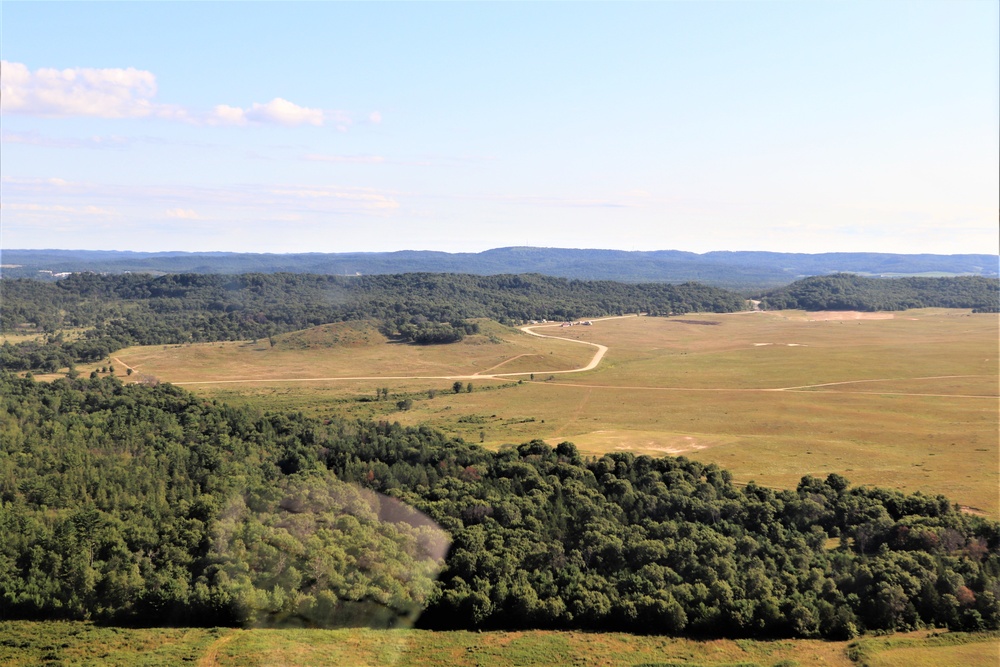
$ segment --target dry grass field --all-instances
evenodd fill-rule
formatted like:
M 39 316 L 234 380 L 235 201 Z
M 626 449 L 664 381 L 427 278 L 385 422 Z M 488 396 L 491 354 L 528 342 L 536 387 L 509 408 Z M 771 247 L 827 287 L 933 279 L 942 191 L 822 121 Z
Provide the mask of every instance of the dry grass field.
M 986 646 L 972 644 L 960 646 L 914 646 L 889 649 L 872 657 L 867 663 L 873 667 L 911 667 L 921 665 L 954 665 L 964 667 L 994 667 L 1000 663 L 1000 645 Z
M 43 340 L 45 334 L 30 332 L 28 333 L 10 333 L 0 334 L 0 344 L 7 343 L 15 344 L 27 341 Z
M 128 628 L 111 628 L 76 622 L 0 622 L 0 663 L 8 667 L 34 667 L 38 665 L 75 665 L 83 667 L 155 667 L 189 664 L 201 667 L 481 667 L 532 667 L 575 665 L 592 667 L 689 666 L 695 667 L 802 666 L 850 667 L 859 665 L 920 667 L 996 665 L 1000 647 L 997 634 L 932 633 L 925 631 L 887 637 L 864 638 L 855 642 L 722 640 L 704 641 L 613 633 L 551 632 L 438 632 L 403 630 L 271 630 Z
M 266 381 L 300 381 L 321 378 L 325 381 L 347 378 L 387 379 L 462 377 L 483 373 L 516 372 L 527 366 L 553 371 L 565 370 L 585 365 L 593 355 L 592 348 L 563 341 L 538 338 L 484 320 L 481 324 L 482 332 L 453 345 L 422 346 L 389 342 L 370 324 L 340 323 L 275 337 L 273 347 L 268 340 L 126 348 L 113 356 L 138 372 L 179 384 L 214 383 L 254 384 Z
M 46 334 L 36 330 L 22 330 L 24 331 L 13 332 L 0 334 L 0 345 L 7 342 L 15 344 L 27 341 L 44 341 Z M 69 328 L 62 330 L 63 338 L 68 341 L 79 339 L 87 329 L 84 328 Z
M 679 454 L 728 467 L 736 480 L 792 488 L 804 474 L 841 473 L 853 482 L 944 495 L 996 517 L 1000 514 L 998 436 L 998 317 L 960 310 L 926 309 L 894 313 L 807 313 L 799 311 L 703 314 L 674 318 L 637 317 L 599 321 L 590 327 L 537 327 L 536 332 L 604 345 L 610 350 L 595 370 L 579 373 L 554 373 L 586 365 L 596 348 L 532 336 L 484 322 L 483 333 L 456 345 L 425 347 L 384 343 L 371 328 L 365 342 L 336 330 L 291 334 L 275 342 L 206 344 L 163 348 L 130 348 L 114 355 L 137 370 L 218 398 L 323 415 L 342 414 L 428 424 L 493 447 L 540 437 L 554 444 L 569 439 L 588 455 L 619 450 L 655 455 Z M 449 377 L 535 371 L 534 376 L 472 378 L 474 392 L 453 394 Z M 378 386 L 390 387 L 390 401 L 369 402 Z M 398 412 L 394 403 L 403 396 L 414 399 L 413 409 Z

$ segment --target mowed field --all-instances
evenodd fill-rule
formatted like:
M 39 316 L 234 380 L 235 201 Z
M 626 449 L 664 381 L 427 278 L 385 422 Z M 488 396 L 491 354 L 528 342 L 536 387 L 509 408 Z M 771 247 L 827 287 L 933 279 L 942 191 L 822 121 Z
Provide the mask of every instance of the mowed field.
M 97 667 L 155 667 L 188 664 L 200 667 L 327 667 L 331 666 L 440 667 L 493 667 L 573 665 L 600 667 L 676 666 L 731 667 L 813 666 L 846 667 L 854 665 L 923 667 L 962 665 L 972 667 L 997 665 L 1000 647 L 997 634 L 934 633 L 926 631 L 883 637 L 864 638 L 854 642 L 722 640 L 703 641 L 612 633 L 552 632 L 439 632 L 404 630 L 246 630 L 211 628 L 112 628 L 77 622 L 0 622 L 0 663 L 8 667 L 33 667 L 46 664 Z
M 636 317 L 595 321 L 594 326 L 536 327 L 535 332 L 607 346 L 607 353 L 594 371 L 564 373 L 587 364 L 597 348 L 559 340 L 538 338 L 494 324 L 483 324 L 484 333 L 454 345 L 427 347 L 394 344 L 375 339 L 360 342 L 331 331 L 295 334 L 271 347 L 268 341 L 126 349 L 114 356 L 140 373 L 179 383 L 211 397 L 322 415 L 342 414 L 428 424 L 491 447 L 541 438 L 553 444 L 569 439 L 588 455 L 621 450 L 654 455 L 675 454 L 718 464 L 732 471 L 735 479 L 784 488 L 794 487 L 803 475 L 844 474 L 851 482 L 945 495 L 995 517 L 1000 516 L 998 432 L 998 316 L 960 310 L 924 309 L 895 313 L 808 313 L 797 311 L 702 314 L 670 318 Z M 450 377 L 464 377 L 475 386 L 473 392 L 452 393 Z M 389 401 L 371 402 L 377 386 L 391 389 Z M 396 410 L 397 399 L 413 398 L 411 410 Z M 535 375 L 485 377 L 514 372 Z

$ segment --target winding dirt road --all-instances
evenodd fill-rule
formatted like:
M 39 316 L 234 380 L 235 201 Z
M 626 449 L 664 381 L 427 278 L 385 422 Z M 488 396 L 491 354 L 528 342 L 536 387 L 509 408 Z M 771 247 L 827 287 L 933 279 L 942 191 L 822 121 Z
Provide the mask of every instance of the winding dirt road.
M 468 374 L 437 376 L 412 375 L 390 376 L 311 377 L 190 381 L 172 383 L 178 385 L 240 384 L 252 383 L 295 382 L 375 381 L 386 380 L 460 380 L 526 377 L 537 374 L 547 376 L 585 372 L 596 369 L 610 348 L 600 344 L 564 337 L 539 333 L 536 329 L 562 328 L 562 324 L 548 323 L 523 326 L 518 329 L 529 335 L 585 345 L 595 348 L 595 353 L 587 365 L 578 368 L 565 370 L 541 370 L 504 373 L 491 371 L 518 358 L 529 355 L 518 355 L 484 371 Z M 657 390 L 666 391 L 752 393 L 761 392 L 806 392 L 819 393 L 826 387 L 904 380 L 908 381 L 981 377 L 976 375 L 950 375 L 921 377 L 864 379 L 771 388 L 713 388 L 601 385 L 575 383 L 553 385 L 563 387 L 614 389 Z M 997 400 L 997 395 L 955 394 L 944 394 L 892 391 L 841 391 L 834 393 L 881 394 L 954 398 L 985 399 Z M 626 315 L 593 319 L 597 322 L 638 316 Z M 114 360 L 127 368 L 127 364 L 115 356 Z
M 597 367 L 608 350 L 607 346 L 569 338 L 539 334 L 533 329 L 549 327 L 562 327 L 559 323 L 519 327 L 521 331 L 534 336 L 561 340 L 586 345 L 596 348 L 595 354 L 587 365 L 579 368 L 566 370 L 541 370 L 504 373 L 490 373 L 486 371 L 463 375 L 431 376 L 367 376 L 300 378 L 276 378 L 263 380 L 247 379 L 173 382 L 177 385 L 191 385 L 224 384 L 228 383 L 241 384 L 252 382 L 297 382 L 379 380 L 411 380 L 415 379 L 428 380 L 432 379 L 449 380 L 484 379 L 529 376 L 536 374 L 552 375 L 585 372 Z M 627 315 L 594 319 L 593 322 L 630 317 L 636 317 L 636 315 Z M 524 355 L 519 355 L 502 363 L 507 363 Z M 501 364 L 491 368 L 498 368 Z

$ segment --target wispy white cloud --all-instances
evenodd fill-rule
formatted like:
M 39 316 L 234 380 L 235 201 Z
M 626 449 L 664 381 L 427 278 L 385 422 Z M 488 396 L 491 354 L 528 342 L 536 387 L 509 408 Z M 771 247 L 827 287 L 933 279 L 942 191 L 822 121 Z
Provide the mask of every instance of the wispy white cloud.
M 64 149 L 68 148 L 119 149 L 124 148 L 132 144 L 136 140 L 133 138 L 115 135 L 104 136 L 96 135 L 84 138 L 62 137 L 45 136 L 36 131 L 0 133 L 0 143 L 29 145 L 39 147 Z
M 206 149 L 219 149 L 219 145 L 214 143 L 183 140 L 146 135 L 131 136 L 115 135 L 93 135 L 86 137 L 52 136 L 43 134 L 35 130 L 28 131 L 10 131 L 0 132 L 0 144 L 17 144 L 44 148 L 67 149 L 121 150 L 140 145 L 177 146 Z
M 301 200 L 333 200 L 346 205 L 353 209 L 366 210 L 395 209 L 400 206 L 399 202 L 390 195 L 366 188 L 316 187 L 312 186 L 298 187 L 281 187 L 269 190 L 270 194 Z
M 663 200 L 653 198 L 648 192 L 635 190 L 623 193 L 610 193 L 605 197 L 586 197 L 548 196 L 513 194 L 482 194 L 476 195 L 432 194 L 420 195 L 424 198 L 445 200 L 490 202 L 523 206 L 554 208 L 642 208 L 647 209 L 662 204 Z
M 0 64 L 0 111 L 46 118 L 95 117 L 108 119 L 155 118 L 209 125 L 241 125 L 322 126 L 330 120 L 339 130 L 346 130 L 351 123 L 350 116 L 343 111 L 330 111 L 302 106 L 277 96 L 267 103 L 255 103 L 245 108 L 220 103 L 210 113 L 197 113 L 177 105 L 156 102 L 157 82 L 153 72 L 131 68 L 70 68 L 64 69 L 42 68 L 32 71 L 25 64 L 3 60 Z
M 192 209 L 176 208 L 166 210 L 166 217 L 173 218 L 195 220 L 201 219 L 201 216 L 197 212 Z
M 380 164 L 386 162 L 384 157 L 376 155 L 337 155 L 315 154 L 307 154 L 303 156 L 303 160 L 312 161 L 338 163 L 361 164 Z
M 494 160 L 495 158 L 455 156 L 415 156 L 411 158 L 389 158 L 379 155 L 348 155 L 313 153 L 302 154 L 300 159 L 313 162 L 320 162 L 354 164 L 384 164 L 418 166 L 429 166 L 433 165 L 447 167 L 461 166 Z
M 92 216 L 116 216 L 120 214 L 116 209 L 109 207 L 102 207 L 90 205 L 80 206 L 71 206 L 47 204 L 25 203 L 0 203 L 0 208 L 5 210 L 30 213 L 79 215 Z
M 649 208 L 663 203 L 661 199 L 655 198 L 650 192 L 640 189 L 634 189 L 623 192 L 609 193 L 604 197 L 588 197 L 532 196 L 508 196 L 501 199 L 514 203 L 548 207 L 587 208 Z
M 368 116 L 369 122 L 373 124 L 380 124 L 382 121 L 382 114 L 378 111 L 372 111 Z
M 501 199 L 508 202 L 535 206 L 579 208 L 630 208 L 635 207 L 636 203 L 624 200 L 580 198 L 541 197 L 527 196 L 501 197 Z
M 271 186 L 254 184 L 208 187 L 184 186 L 148 186 L 99 184 L 67 181 L 55 178 L 23 178 L 3 177 L 4 200 L 13 206 L 42 200 L 60 206 L 76 209 L 86 204 L 131 211 L 159 207 L 158 214 L 177 220 L 193 220 L 211 218 L 257 216 L 266 211 L 270 215 L 305 215 L 309 217 L 344 214 L 381 215 L 399 208 L 400 204 L 395 193 L 375 190 L 371 188 L 294 184 Z
M 29 192 L 38 191 L 44 189 L 50 191 L 70 185 L 70 182 L 60 178 L 55 177 L 45 178 L 32 178 L 10 177 L 5 176 L 0 178 L 0 182 L 19 192 Z

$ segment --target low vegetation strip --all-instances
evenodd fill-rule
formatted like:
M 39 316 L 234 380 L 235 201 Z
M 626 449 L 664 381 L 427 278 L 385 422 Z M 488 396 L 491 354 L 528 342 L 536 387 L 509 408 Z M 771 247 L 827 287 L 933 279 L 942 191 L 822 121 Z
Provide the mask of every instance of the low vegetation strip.
M 8 667 L 34 667 L 51 663 L 92 667 L 115 665 L 134 667 L 171 667 L 182 664 L 228 667 L 331 667 L 340 665 L 394 667 L 549 667 L 553 665 L 593 665 L 597 667 L 635 667 L 640 664 L 721 667 L 749 664 L 765 667 L 939 667 L 943 665 L 994 667 L 1000 648 L 1000 636 L 994 633 L 954 633 L 924 632 L 851 641 L 794 640 L 790 641 L 720 640 L 704 641 L 628 634 L 537 631 L 523 632 L 439 632 L 412 630 L 375 631 L 367 629 L 319 630 L 298 629 L 233 631 L 225 629 L 130 628 L 98 626 L 85 622 L 0 622 L 0 663 Z
M 213 644 L 232 630 L 213 628 L 179 628 L 175 627 L 135 628 L 100 626 L 87 622 L 46 621 L 42 622 L 0 620 L 0 663 L 6 667 L 31 667 L 63 665 L 86 667 L 126 666 L 131 667 L 173 667 L 177 665 L 195 665 L 210 649 Z

